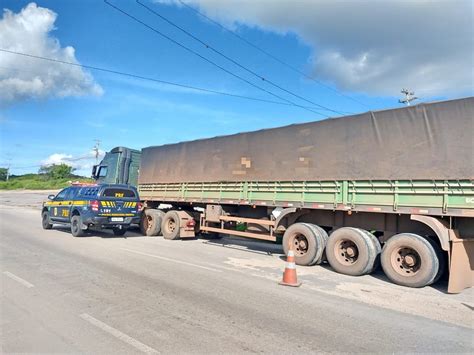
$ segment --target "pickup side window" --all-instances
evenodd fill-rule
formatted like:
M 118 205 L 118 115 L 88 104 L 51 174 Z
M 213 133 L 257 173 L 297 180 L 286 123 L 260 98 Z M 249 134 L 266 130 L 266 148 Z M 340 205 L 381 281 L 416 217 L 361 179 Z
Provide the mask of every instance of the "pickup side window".
M 99 191 L 99 187 L 95 186 L 96 187 L 85 187 L 81 188 L 78 194 L 81 196 L 90 197 L 97 197 L 97 195 Z
M 67 189 L 69 190 L 66 196 L 66 200 L 74 200 L 77 194 L 78 189 L 76 188 L 71 188 Z
M 125 198 L 135 198 L 136 196 L 135 191 L 130 189 L 124 188 L 105 188 L 102 194 L 103 197 Z
M 65 198 L 69 190 L 69 188 L 66 188 L 64 189 L 58 193 L 54 199 L 56 201 L 61 201 L 65 200 Z

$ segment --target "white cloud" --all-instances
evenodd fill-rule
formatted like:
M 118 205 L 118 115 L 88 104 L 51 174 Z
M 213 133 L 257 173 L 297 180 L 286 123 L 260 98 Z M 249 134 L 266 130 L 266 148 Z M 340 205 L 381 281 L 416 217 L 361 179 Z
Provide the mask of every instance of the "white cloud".
M 365 0 L 361 1 L 347 0 L 343 1 L 327 0 L 225 0 L 183 0 L 193 6 L 197 6 L 208 16 L 236 28 L 243 25 L 283 34 L 294 33 L 305 43 L 313 48 L 313 57 L 309 58 L 312 68 L 312 74 L 318 78 L 333 83 L 340 89 L 378 95 L 398 95 L 401 87 L 409 87 L 421 95 L 447 95 L 472 94 L 474 90 L 473 57 L 474 53 L 473 32 L 473 4 L 471 0 Z M 177 0 L 157 0 L 159 2 L 180 4 Z
M 41 165 L 49 166 L 52 165 L 56 165 L 65 164 L 71 166 L 73 166 L 72 165 L 69 160 L 72 159 L 72 155 L 61 153 L 55 153 L 51 155 L 46 159 L 41 162 Z
M 54 165 L 65 164 L 74 168 L 76 172 L 83 174 L 90 174 L 92 166 L 95 164 L 95 154 L 96 154 L 94 150 L 91 150 L 82 155 L 76 156 L 71 154 L 61 153 L 56 153 L 52 154 L 45 159 L 39 163 L 43 166 L 49 166 Z M 106 153 L 104 151 L 99 149 L 98 160 L 100 161 Z
M 0 103 L 13 103 L 24 99 L 92 95 L 101 95 L 103 90 L 94 80 L 91 74 L 78 67 L 29 58 L 3 52 L 0 55 Z M 36 55 L 79 64 L 75 56 L 75 49 L 70 46 L 62 47 L 57 38 L 51 35 L 57 15 L 50 9 L 39 7 L 34 3 L 30 3 L 17 14 L 5 8 L 3 16 L 0 20 L 0 47 L 7 50 Z

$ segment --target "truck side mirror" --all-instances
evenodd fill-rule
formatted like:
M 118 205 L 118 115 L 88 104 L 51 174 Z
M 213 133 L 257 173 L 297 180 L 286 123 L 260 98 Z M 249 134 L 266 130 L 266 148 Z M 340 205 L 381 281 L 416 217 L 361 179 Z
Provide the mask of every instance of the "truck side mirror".
M 92 177 L 95 178 L 96 178 L 97 169 L 97 165 L 93 165 L 92 170 Z
M 50 194 L 49 196 L 48 194 L 48 199 L 50 200 L 54 200 L 55 196 L 54 194 Z

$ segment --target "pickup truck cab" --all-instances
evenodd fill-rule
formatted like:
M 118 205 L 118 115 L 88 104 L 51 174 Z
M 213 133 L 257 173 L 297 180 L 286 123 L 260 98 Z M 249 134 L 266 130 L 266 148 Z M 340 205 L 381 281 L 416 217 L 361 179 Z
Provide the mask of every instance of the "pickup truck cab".
M 54 224 L 70 224 L 72 235 L 76 237 L 83 236 L 87 230 L 107 229 L 111 229 L 115 235 L 124 235 L 131 224 L 139 224 L 141 211 L 142 208 L 137 190 L 133 186 L 118 184 L 103 184 L 101 185 L 78 185 L 68 187 L 62 190 L 56 195 L 48 195 L 48 201 L 43 202 L 42 211 L 42 225 L 44 229 L 51 229 Z

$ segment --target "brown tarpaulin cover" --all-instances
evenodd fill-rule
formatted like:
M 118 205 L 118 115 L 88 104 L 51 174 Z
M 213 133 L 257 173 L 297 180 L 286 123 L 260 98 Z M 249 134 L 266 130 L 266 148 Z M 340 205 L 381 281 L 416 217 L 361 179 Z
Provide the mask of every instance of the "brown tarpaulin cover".
M 160 146 L 143 148 L 138 183 L 179 182 L 257 181 L 349 180 L 429 179 L 474 179 L 474 97 L 464 99 L 424 104 L 408 107 L 367 113 L 271 129 Z

